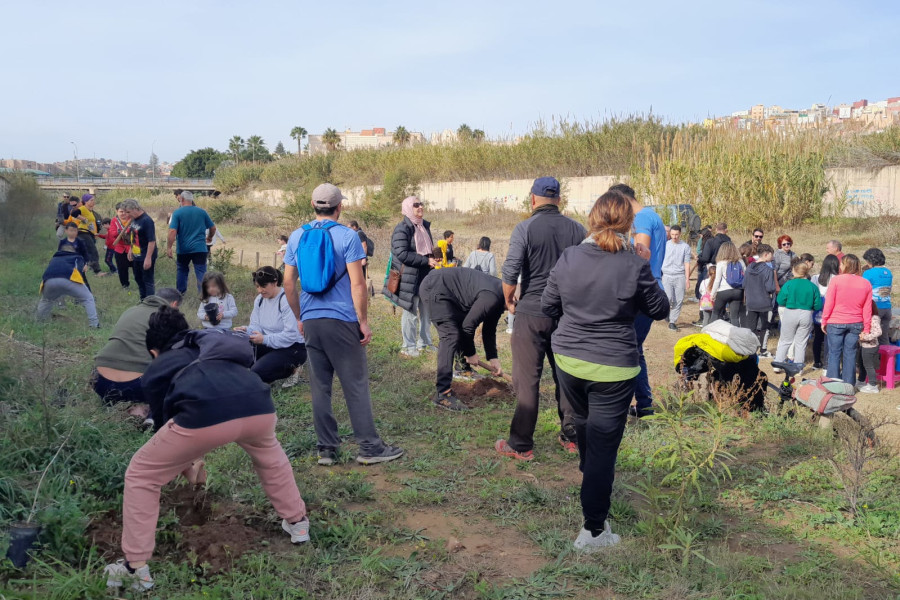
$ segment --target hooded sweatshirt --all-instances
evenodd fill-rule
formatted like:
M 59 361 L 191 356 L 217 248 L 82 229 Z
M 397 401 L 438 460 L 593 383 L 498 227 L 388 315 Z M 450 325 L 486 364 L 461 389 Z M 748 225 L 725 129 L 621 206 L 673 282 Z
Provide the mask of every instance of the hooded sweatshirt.
M 247 335 L 221 330 L 188 331 L 168 350 L 161 353 L 149 366 L 141 379 L 144 393 L 150 404 L 151 414 L 157 430 L 171 419 L 179 426 L 190 429 L 204 428 L 241 418 L 274 413 L 275 409 L 271 398 L 270 387 L 248 368 L 253 364 L 253 350 Z
M 768 262 L 753 262 L 746 267 L 743 287 L 745 294 L 745 303 L 747 311 L 758 312 L 767 312 L 773 309 L 773 295 L 776 291 L 775 278 L 775 271 Z
M 108 342 L 95 357 L 94 364 L 98 367 L 104 367 L 124 371 L 143 373 L 152 359 L 146 347 L 146 333 L 148 328 L 150 315 L 157 311 L 160 307 L 168 304 L 163 298 L 153 295 L 145 298 L 140 304 L 125 311 L 119 319 Z
M 76 283 L 84 285 L 90 289 L 83 275 L 85 261 L 83 257 L 79 254 L 65 250 L 61 250 L 54 254 L 49 263 L 42 276 L 41 291 L 43 290 L 43 283 L 50 279 L 63 279 L 72 281 Z

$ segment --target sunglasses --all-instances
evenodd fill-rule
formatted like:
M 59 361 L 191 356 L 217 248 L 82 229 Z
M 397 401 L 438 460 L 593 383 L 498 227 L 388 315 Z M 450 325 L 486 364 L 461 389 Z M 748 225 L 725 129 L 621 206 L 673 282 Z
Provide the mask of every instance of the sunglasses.
M 783 241 L 782 246 L 792 246 L 792 242 L 784 242 Z
M 412 204 L 412 207 L 415 208 L 423 207 L 424 205 L 424 204 L 420 202 L 417 202 Z
M 765 236 L 761 235 L 753 235 L 753 238 L 756 239 L 761 239 Z

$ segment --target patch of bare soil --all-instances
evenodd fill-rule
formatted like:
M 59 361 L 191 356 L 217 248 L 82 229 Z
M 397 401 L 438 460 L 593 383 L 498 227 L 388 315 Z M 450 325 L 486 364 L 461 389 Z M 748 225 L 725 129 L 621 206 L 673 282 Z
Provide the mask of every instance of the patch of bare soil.
M 540 555 L 540 550 L 529 540 L 515 529 L 498 527 L 488 521 L 472 517 L 460 518 L 435 510 L 411 511 L 404 519 L 405 526 L 422 534 L 433 540 L 446 540 L 448 550 L 453 557 L 448 565 L 443 565 L 440 572 L 429 573 L 426 579 L 434 579 L 428 583 L 436 584 L 440 582 L 448 583 L 468 572 L 475 571 L 490 579 L 526 577 L 547 564 L 547 560 Z
M 473 382 L 454 382 L 452 386 L 456 396 L 470 408 L 485 406 L 491 404 L 495 404 L 497 401 L 514 399 L 514 395 L 510 384 L 506 382 L 487 377 Z
M 168 528 L 169 535 L 158 532 L 155 556 L 165 556 L 170 560 L 186 559 L 190 553 L 196 556 L 198 564 L 209 563 L 209 571 L 218 572 L 230 568 L 234 560 L 248 552 L 259 550 L 266 535 L 259 527 L 248 526 L 240 513 L 240 507 L 226 503 L 217 502 L 214 508 L 202 492 L 195 494 L 189 486 L 184 485 L 164 491 L 161 501 L 160 512 L 161 517 L 174 510 L 178 518 L 178 524 Z M 113 511 L 93 522 L 88 528 L 88 534 L 103 556 L 111 560 L 122 556 L 120 546 L 122 527 L 120 511 Z

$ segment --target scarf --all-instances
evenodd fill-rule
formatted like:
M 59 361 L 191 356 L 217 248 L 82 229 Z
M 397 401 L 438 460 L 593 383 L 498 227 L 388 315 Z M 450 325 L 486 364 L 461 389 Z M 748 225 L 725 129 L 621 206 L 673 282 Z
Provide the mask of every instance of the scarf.
M 425 228 L 423 218 L 415 216 L 414 211 L 413 204 L 420 201 L 414 196 L 410 196 L 403 200 L 402 205 L 402 215 L 410 220 L 413 224 L 415 228 L 415 232 L 414 239 L 417 253 L 421 255 L 431 255 L 433 251 L 433 243 L 429 233 Z

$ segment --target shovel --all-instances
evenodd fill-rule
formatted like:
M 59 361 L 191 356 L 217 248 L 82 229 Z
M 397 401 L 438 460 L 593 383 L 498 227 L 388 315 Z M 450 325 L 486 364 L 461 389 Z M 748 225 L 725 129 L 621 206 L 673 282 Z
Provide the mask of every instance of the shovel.
M 494 369 L 490 364 L 484 361 L 479 359 L 478 366 L 492 373 Z M 512 376 L 505 372 L 504 372 L 501 377 L 505 381 L 511 385 L 512 383 Z

